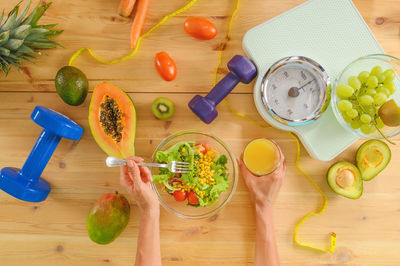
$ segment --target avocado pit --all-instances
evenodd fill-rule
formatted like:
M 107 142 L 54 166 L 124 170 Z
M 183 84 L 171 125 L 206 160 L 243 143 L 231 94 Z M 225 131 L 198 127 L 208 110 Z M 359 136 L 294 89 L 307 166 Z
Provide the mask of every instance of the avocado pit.
M 355 177 L 352 171 L 347 169 L 342 169 L 338 174 L 336 178 L 336 181 L 337 185 L 344 189 L 352 186 L 355 180 Z

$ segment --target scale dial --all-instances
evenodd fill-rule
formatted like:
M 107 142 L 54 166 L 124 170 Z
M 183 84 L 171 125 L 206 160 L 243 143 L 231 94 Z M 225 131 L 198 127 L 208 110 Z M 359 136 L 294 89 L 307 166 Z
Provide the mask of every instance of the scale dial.
M 272 65 L 265 75 L 261 87 L 262 93 L 262 101 L 265 107 L 272 116 L 278 121 L 284 124 L 295 125 L 302 125 L 316 120 L 319 116 L 326 102 L 327 96 L 327 89 L 329 85 L 329 78 L 324 69 L 317 63 L 310 58 L 295 56 L 284 58 Z

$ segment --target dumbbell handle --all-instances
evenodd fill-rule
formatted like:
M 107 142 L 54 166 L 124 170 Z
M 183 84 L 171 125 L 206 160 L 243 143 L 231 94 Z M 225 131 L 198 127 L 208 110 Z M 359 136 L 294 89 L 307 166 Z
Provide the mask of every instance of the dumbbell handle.
M 214 88 L 210 91 L 206 97 L 207 99 L 211 101 L 217 105 L 231 92 L 240 81 L 240 80 L 237 76 L 237 75 L 232 72 L 229 72 L 223 79 L 218 82 Z
M 19 173 L 19 175 L 33 183 L 37 182 L 53 153 L 57 146 L 60 141 L 61 137 L 55 134 L 48 130 L 43 129 L 39 137 L 30 153 L 21 170 Z

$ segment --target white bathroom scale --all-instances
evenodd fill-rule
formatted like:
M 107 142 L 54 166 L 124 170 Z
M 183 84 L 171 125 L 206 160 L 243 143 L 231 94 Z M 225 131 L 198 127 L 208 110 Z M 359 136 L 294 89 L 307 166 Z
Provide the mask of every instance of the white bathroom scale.
M 258 75 L 254 89 L 254 98 L 257 109 L 260 114 L 268 123 L 277 128 L 295 133 L 299 138 L 311 156 L 321 161 L 330 161 L 359 139 L 359 136 L 345 128 L 338 122 L 330 106 L 315 122 L 299 126 L 292 126 L 281 123 L 271 117 L 261 100 L 261 85 L 264 75 L 273 63 L 285 57 L 292 56 L 302 56 L 311 58 L 320 64 L 327 72 L 332 84 L 344 68 L 357 58 L 371 54 L 380 54 L 384 52 L 351 0 L 310 0 L 248 31 L 243 40 L 243 49 L 257 67 Z

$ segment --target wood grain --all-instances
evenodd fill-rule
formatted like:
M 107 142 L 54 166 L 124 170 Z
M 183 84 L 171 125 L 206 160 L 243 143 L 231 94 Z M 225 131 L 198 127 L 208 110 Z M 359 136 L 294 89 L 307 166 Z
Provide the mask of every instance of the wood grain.
M 185 106 L 194 94 L 208 91 L 211 86 L 220 44 L 234 3 L 227 0 L 200 0 L 191 9 L 172 19 L 143 42 L 143 46 L 134 58 L 113 66 L 98 65 L 86 55 L 79 58 L 76 63 L 89 77 L 91 87 L 105 79 L 126 90 L 134 101 L 138 114 L 136 146 L 137 154 L 149 159 L 153 150 L 161 140 L 170 134 L 183 129 L 195 129 L 211 132 L 225 140 L 238 157 L 248 141 L 259 136 L 276 140 L 282 148 L 287 159 L 288 170 L 284 185 L 275 204 L 277 241 L 282 265 L 400 265 L 400 180 L 398 176 L 400 157 L 399 145 L 391 147 L 393 155 L 391 164 L 379 177 L 365 184 L 363 198 L 354 201 L 340 197 L 331 191 L 325 180 L 325 173 L 331 163 L 318 162 L 305 153 L 301 155 L 302 164 L 327 194 L 329 199 L 328 209 L 324 215 L 312 218 L 301 228 L 301 240 L 327 246 L 332 230 L 338 234 L 336 253 L 324 254 L 297 247 L 293 242 L 293 228 L 303 215 L 320 207 L 321 197 L 295 167 L 295 141 L 289 134 L 270 127 L 262 129 L 247 120 L 240 119 L 231 114 L 223 102 L 218 108 L 220 115 L 211 125 L 202 124 Z M 67 63 L 69 56 L 78 49 L 85 46 L 91 47 L 101 56 L 112 58 L 128 53 L 130 19 L 119 18 L 116 12 L 118 1 L 96 0 L 55 1 L 42 21 L 57 24 L 66 31 L 56 39 L 66 47 L 52 50 L 34 64 L 25 64 L 20 73 L 14 70 L 0 80 L 0 167 L 22 165 L 41 130 L 29 117 L 35 105 L 42 105 L 64 113 L 84 127 L 85 133 L 78 143 L 64 139 L 57 148 L 42 176 L 52 184 L 52 192 L 45 202 L 37 204 L 21 202 L 0 191 L 0 265 L 133 265 L 139 222 L 139 212 L 132 199 L 132 218 L 127 228 L 115 242 L 107 246 L 98 246 L 88 239 L 85 226 L 87 212 L 95 200 L 104 193 L 120 190 L 117 170 L 104 167 L 105 154 L 98 148 L 90 134 L 87 121 L 89 98 L 80 107 L 70 107 L 63 103 L 54 91 L 54 76 L 58 69 Z M 161 246 L 164 265 L 247 265 L 253 263 L 255 233 L 253 212 L 250 207 L 247 191 L 241 178 L 236 194 L 224 210 L 210 219 L 197 221 L 182 220 L 162 210 L 161 215 Z M 400 56 L 400 0 L 356 0 L 355 4 L 387 53 Z M 241 38 L 248 29 L 303 2 L 299 0 L 242 0 L 240 10 L 233 26 L 233 33 L 224 55 L 224 63 L 234 54 L 241 53 Z M 186 37 L 181 25 L 187 16 L 206 16 L 217 25 L 220 33 L 214 40 L 202 42 Z M 179 64 L 179 77 L 172 83 L 161 81 L 153 67 L 153 57 L 156 51 L 167 50 Z M 240 85 L 228 99 L 235 109 L 263 123 L 252 102 L 252 85 Z M 157 96 L 167 96 L 176 103 L 176 114 L 171 122 L 156 120 L 151 113 L 150 104 Z M 147 30 L 166 14 L 184 5 L 184 0 L 157 1 L 153 0 L 145 27 Z M 359 141 L 334 160 L 353 160 Z M 0 0 L 2 7 L 8 10 L 19 1 Z

